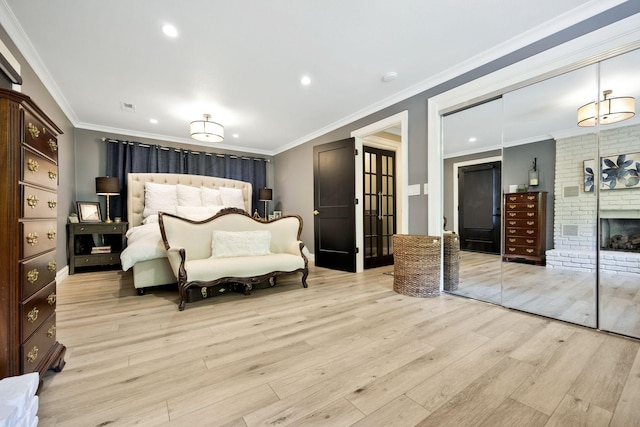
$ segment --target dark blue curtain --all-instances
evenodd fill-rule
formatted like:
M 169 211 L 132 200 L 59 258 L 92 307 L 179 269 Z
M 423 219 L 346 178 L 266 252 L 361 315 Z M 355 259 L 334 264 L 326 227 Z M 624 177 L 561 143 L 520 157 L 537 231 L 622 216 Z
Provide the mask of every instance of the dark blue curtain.
M 111 217 L 119 216 L 126 220 L 126 212 L 127 176 L 129 172 L 140 173 L 172 173 L 201 175 L 233 179 L 250 182 L 253 188 L 252 203 L 264 216 L 264 206 L 258 203 L 258 190 L 266 186 L 266 160 L 261 158 L 245 157 L 212 153 L 194 152 L 194 151 L 163 147 L 156 145 L 151 146 L 133 142 L 108 139 L 107 144 L 107 175 L 119 178 L 120 190 L 120 196 L 111 198 Z

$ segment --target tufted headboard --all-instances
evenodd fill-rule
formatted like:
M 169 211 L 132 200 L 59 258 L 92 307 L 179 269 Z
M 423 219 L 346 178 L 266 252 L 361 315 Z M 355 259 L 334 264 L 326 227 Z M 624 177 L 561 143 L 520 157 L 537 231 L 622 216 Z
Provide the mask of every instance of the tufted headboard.
M 252 187 L 251 183 L 236 180 L 206 176 L 181 174 L 159 173 L 129 173 L 127 177 L 127 216 L 130 228 L 142 224 L 145 199 L 145 182 L 151 182 L 161 184 L 180 184 L 198 187 L 204 187 L 216 189 L 220 187 L 234 188 L 238 188 L 242 190 L 245 205 L 245 209 L 248 213 L 252 213 Z

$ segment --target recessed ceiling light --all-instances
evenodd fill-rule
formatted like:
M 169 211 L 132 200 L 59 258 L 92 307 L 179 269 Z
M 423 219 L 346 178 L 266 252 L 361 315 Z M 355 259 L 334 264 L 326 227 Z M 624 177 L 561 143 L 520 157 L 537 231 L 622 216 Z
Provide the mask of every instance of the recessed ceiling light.
M 177 37 L 177 28 L 170 24 L 166 24 L 162 26 L 162 30 L 165 35 L 169 37 Z
M 309 76 L 303 76 L 300 81 L 302 85 L 306 86 L 310 84 L 311 82 L 311 80 Z
M 153 118 L 149 120 L 151 122 L 149 123 L 156 124 L 158 123 L 158 120 L 157 119 L 153 119 Z
M 468 141 L 471 142 L 475 142 L 478 140 L 474 137 L 470 137 Z

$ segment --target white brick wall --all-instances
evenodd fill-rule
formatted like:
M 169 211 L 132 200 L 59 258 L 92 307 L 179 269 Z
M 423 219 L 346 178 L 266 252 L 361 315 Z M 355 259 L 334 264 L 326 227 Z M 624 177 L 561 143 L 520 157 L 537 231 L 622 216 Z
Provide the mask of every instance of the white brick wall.
M 596 159 L 598 139 L 595 133 L 556 140 L 556 163 L 554 217 L 554 249 L 547 252 L 547 266 L 551 268 L 559 268 L 583 271 L 595 271 L 596 265 L 597 227 L 596 221 L 597 203 L 595 192 L 584 192 L 584 161 Z M 600 131 L 600 157 L 613 157 L 621 154 L 640 153 L 640 125 L 634 125 Z M 640 189 L 600 190 L 600 211 L 606 210 L 615 217 L 615 210 L 640 210 Z M 601 251 L 601 268 L 607 270 L 640 274 L 640 254 L 623 252 Z M 562 235 L 564 225 L 577 225 L 579 237 Z M 564 188 L 579 186 L 579 197 L 564 197 Z M 598 162 L 594 162 L 594 170 L 598 170 Z

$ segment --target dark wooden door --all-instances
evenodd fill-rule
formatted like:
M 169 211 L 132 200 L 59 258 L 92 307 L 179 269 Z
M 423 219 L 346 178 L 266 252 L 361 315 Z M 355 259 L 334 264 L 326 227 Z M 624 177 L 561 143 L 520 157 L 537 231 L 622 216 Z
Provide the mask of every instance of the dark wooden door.
M 344 140 L 338 141 L 313 147 L 314 167 L 314 253 L 316 266 L 352 272 L 356 271 L 355 210 L 355 138 L 351 138 Z
M 370 268 L 393 264 L 393 236 L 395 232 L 396 204 L 395 193 L 395 152 L 369 147 L 364 147 L 363 166 L 364 179 L 363 188 L 364 216 L 363 220 L 364 236 L 364 268 Z
M 459 168 L 458 181 L 459 199 L 458 203 L 460 244 L 462 250 L 499 254 L 501 238 L 501 161 Z

